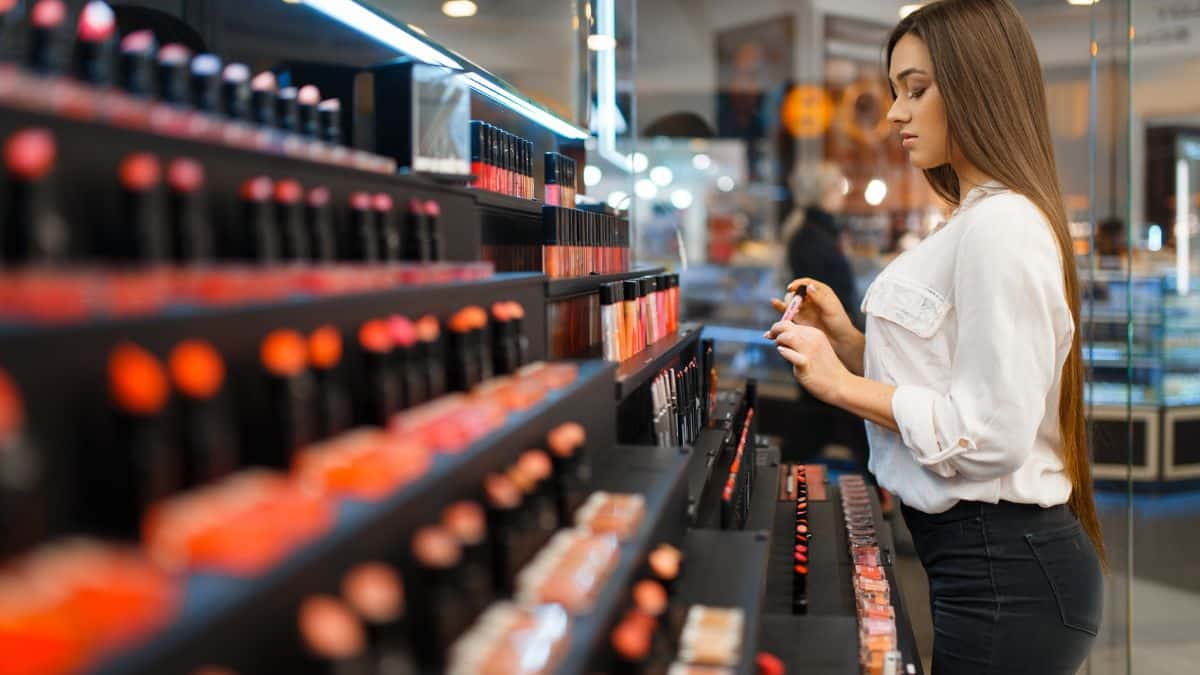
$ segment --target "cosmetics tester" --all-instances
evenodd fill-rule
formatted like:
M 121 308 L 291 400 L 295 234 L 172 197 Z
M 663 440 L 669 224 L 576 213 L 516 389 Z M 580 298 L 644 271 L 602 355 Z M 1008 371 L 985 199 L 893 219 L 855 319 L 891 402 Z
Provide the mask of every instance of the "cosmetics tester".
M 0 140 L 3 165 L 0 252 L 0 672 L 25 674 L 592 673 L 914 672 L 920 667 L 890 565 L 890 529 L 859 476 L 830 481 L 819 467 L 785 466 L 757 435 L 755 386 L 718 391 L 713 346 L 680 312 L 679 277 L 668 270 L 634 268 L 628 214 L 578 199 L 586 132 L 512 92 L 512 88 L 402 23 L 351 0 L 299 3 L 216 1 L 181 16 L 137 5 L 30 0 L 0 4 Z

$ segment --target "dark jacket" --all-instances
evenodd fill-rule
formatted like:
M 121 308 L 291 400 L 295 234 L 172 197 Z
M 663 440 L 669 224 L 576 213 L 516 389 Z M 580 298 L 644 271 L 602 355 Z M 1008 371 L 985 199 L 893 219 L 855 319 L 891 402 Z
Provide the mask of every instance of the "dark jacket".
M 787 241 L 787 259 L 793 278 L 810 277 L 826 284 L 835 292 L 854 324 L 859 325 L 859 302 L 853 271 L 839 244 L 837 225 L 832 214 L 815 207 L 809 207 L 804 210 L 804 224 Z

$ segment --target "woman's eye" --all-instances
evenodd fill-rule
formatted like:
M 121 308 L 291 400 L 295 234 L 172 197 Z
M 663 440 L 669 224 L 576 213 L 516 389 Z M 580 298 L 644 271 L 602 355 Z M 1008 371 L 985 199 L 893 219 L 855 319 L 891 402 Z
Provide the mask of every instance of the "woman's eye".
M 917 90 L 913 90 L 908 93 L 910 99 L 917 99 L 921 97 L 925 93 L 925 89 L 919 89 Z

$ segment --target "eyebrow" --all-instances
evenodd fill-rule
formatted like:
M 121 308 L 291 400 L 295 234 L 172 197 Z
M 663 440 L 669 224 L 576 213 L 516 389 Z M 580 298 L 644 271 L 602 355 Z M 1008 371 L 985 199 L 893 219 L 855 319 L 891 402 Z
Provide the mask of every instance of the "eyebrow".
M 915 67 L 911 67 L 905 69 L 898 74 L 894 81 L 897 84 L 911 75 L 916 74 L 929 75 L 926 71 Z

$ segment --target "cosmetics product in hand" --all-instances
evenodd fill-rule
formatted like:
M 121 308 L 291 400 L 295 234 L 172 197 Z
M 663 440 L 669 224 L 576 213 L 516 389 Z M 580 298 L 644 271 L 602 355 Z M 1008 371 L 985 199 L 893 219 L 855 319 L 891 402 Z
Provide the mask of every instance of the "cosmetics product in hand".
M 85 5 L 79 16 L 73 62 L 74 76 L 81 81 L 98 86 L 107 86 L 112 78 L 113 49 L 116 23 L 113 11 L 106 3 L 100 0 L 92 0 Z
M 366 631 L 361 621 L 345 603 L 331 596 L 316 595 L 306 598 L 299 607 L 298 625 L 301 638 L 313 663 L 310 672 L 331 675 L 365 674 L 371 672 L 371 666 L 367 651 Z
M 250 101 L 251 95 L 250 80 L 251 72 L 248 66 L 242 63 L 230 63 L 225 66 L 222 72 L 222 80 L 220 90 L 220 112 L 229 120 L 241 122 L 250 119 Z
M 165 221 L 161 191 L 162 169 L 159 159 L 151 153 L 135 153 L 125 157 L 119 166 L 118 175 L 122 189 L 121 204 L 121 221 L 110 225 L 106 248 L 111 258 L 155 263 L 168 261 L 172 249 Z
M 336 260 L 337 256 L 336 239 L 331 202 L 331 192 L 326 186 L 317 186 L 308 191 L 305 201 L 305 223 L 307 228 L 310 254 L 314 261 L 327 263 Z
M 328 99 L 318 104 L 318 123 L 320 138 L 327 143 L 336 146 L 341 145 L 342 141 L 341 118 L 341 103 L 339 99 Z
M 155 70 L 155 58 L 157 51 L 157 43 L 151 30 L 140 30 L 128 34 L 123 37 L 120 44 L 120 84 L 124 92 L 136 98 L 148 99 L 155 96 L 157 89 Z
M 52 262 L 64 259 L 69 251 L 70 237 L 66 225 L 56 210 L 54 197 L 51 193 L 51 174 L 56 162 L 57 146 L 54 136 L 48 129 L 30 128 L 14 132 L 4 143 L 4 166 L 7 176 L 7 199 L 4 208 L 0 244 L 0 253 L 5 264 Z
M 463 559 L 460 567 L 458 585 L 462 588 L 464 601 L 471 616 L 477 616 L 490 603 L 493 593 L 491 563 L 485 510 L 477 502 L 466 500 L 453 503 L 443 510 L 441 521 L 443 525 L 458 541 L 463 553 Z
M 191 102 L 191 96 L 189 80 L 189 64 L 191 60 L 191 53 L 183 44 L 165 44 L 158 52 L 158 94 L 160 99 L 169 104 L 180 106 L 188 106 Z
M 314 330 L 307 338 L 308 358 L 315 380 L 316 416 L 316 433 L 318 437 L 328 438 L 345 431 L 352 426 L 353 420 L 349 395 L 339 369 L 343 354 L 343 343 L 341 333 L 333 325 L 325 325 Z
M 220 58 L 214 54 L 204 53 L 192 57 L 190 65 L 190 79 L 191 99 L 196 109 L 209 114 L 218 114 L 221 110 L 221 90 L 223 78 L 223 65 Z
M 366 624 L 371 663 L 377 673 L 416 673 L 416 668 L 409 639 L 403 583 L 396 569 L 382 562 L 367 562 L 358 565 L 346 573 L 341 586 L 343 598 Z
M 401 408 L 400 382 L 393 370 L 393 361 L 391 355 L 393 345 L 386 320 L 372 319 L 362 324 L 358 333 L 358 337 L 363 356 L 362 362 L 366 396 L 362 418 L 377 426 L 386 426 L 390 417 Z
M 171 446 L 166 431 L 163 412 L 169 397 L 167 376 L 159 360 L 152 354 L 133 343 L 125 342 L 116 346 L 110 354 L 108 362 L 108 388 L 115 412 L 113 437 L 109 452 L 96 455 L 93 469 L 88 471 L 89 481 L 99 492 L 97 500 L 91 502 L 99 527 L 107 533 L 129 537 L 136 536 L 142 512 L 151 504 L 170 495 L 181 486 L 180 468 L 175 448 Z
M 342 248 L 346 258 L 352 261 L 361 262 L 374 262 L 380 259 L 378 231 L 371 196 L 365 192 L 355 192 L 350 195 L 350 226 L 345 234 L 345 243 Z
M 42 536 L 45 525 L 44 518 L 35 494 L 42 477 L 43 457 L 25 429 L 25 409 L 21 394 L 15 383 L 4 371 L 0 370 L 0 554 L 8 555 L 35 543 Z
M 452 642 L 469 624 L 470 618 L 462 596 L 462 590 L 457 584 L 462 558 L 461 548 L 456 538 L 442 526 L 427 526 L 414 533 L 411 543 L 411 553 L 415 564 L 413 583 L 409 585 L 413 615 L 420 618 L 409 623 L 418 666 L 425 672 L 440 672 L 444 666 L 447 653 Z
M 269 71 L 264 71 L 254 76 L 250 83 L 251 89 L 251 115 L 254 122 L 263 127 L 274 127 L 276 123 L 276 111 L 277 85 L 275 75 Z
M 257 176 L 244 181 L 241 188 L 241 195 L 243 219 L 241 230 L 237 238 L 239 242 L 238 258 L 263 263 L 270 263 L 280 260 L 282 245 L 275 219 L 274 207 L 271 201 L 274 191 L 274 186 L 271 180 L 265 176 Z
M 298 116 L 298 130 L 301 135 L 311 139 L 316 140 L 320 138 L 320 122 L 318 118 L 318 109 L 321 99 L 320 90 L 314 85 L 305 85 L 300 88 L 297 94 Z
M 206 177 L 204 167 L 194 159 L 181 157 L 172 160 L 167 167 L 169 238 L 172 246 L 171 259 L 177 262 L 194 262 L 210 260 L 214 254 L 213 234 L 204 199 Z
M 219 397 L 225 378 L 224 362 L 212 344 L 202 340 L 186 340 L 176 345 L 169 354 L 168 367 L 172 382 L 180 395 L 179 438 L 178 448 L 182 451 L 185 484 L 191 486 L 209 482 L 233 472 L 238 463 L 238 450 L 227 412 L 222 406 Z
M 27 47 L 26 64 L 29 69 L 38 74 L 47 75 L 55 73 L 58 69 L 63 32 L 67 20 L 68 10 L 66 3 L 61 0 L 36 0 L 29 10 L 30 30 L 27 37 Z
M 271 415 L 260 422 L 268 427 L 256 449 L 262 455 L 254 458 L 261 464 L 281 468 L 290 467 L 294 452 L 316 439 L 312 412 L 315 408 L 313 399 L 314 391 L 308 367 L 308 349 L 304 337 L 294 330 L 280 329 L 268 334 L 260 344 L 260 358 L 266 374 Z
M 296 181 L 291 179 L 282 179 L 274 183 L 273 193 L 276 225 L 279 229 L 279 241 L 281 245 L 281 256 L 283 260 L 294 261 L 308 261 L 311 256 L 309 246 L 310 238 L 305 224 L 302 202 L 304 195 L 302 186 Z
M 418 363 L 423 363 L 425 372 L 425 394 L 431 400 L 441 396 L 447 391 L 445 363 L 439 324 L 436 318 L 432 315 L 424 315 L 416 323 Z
M 294 87 L 283 87 L 278 89 L 275 102 L 276 108 L 275 120 L 278 128 L 282 131 L 289 133 L 299 133 L 299 112 L 298 89 Z

